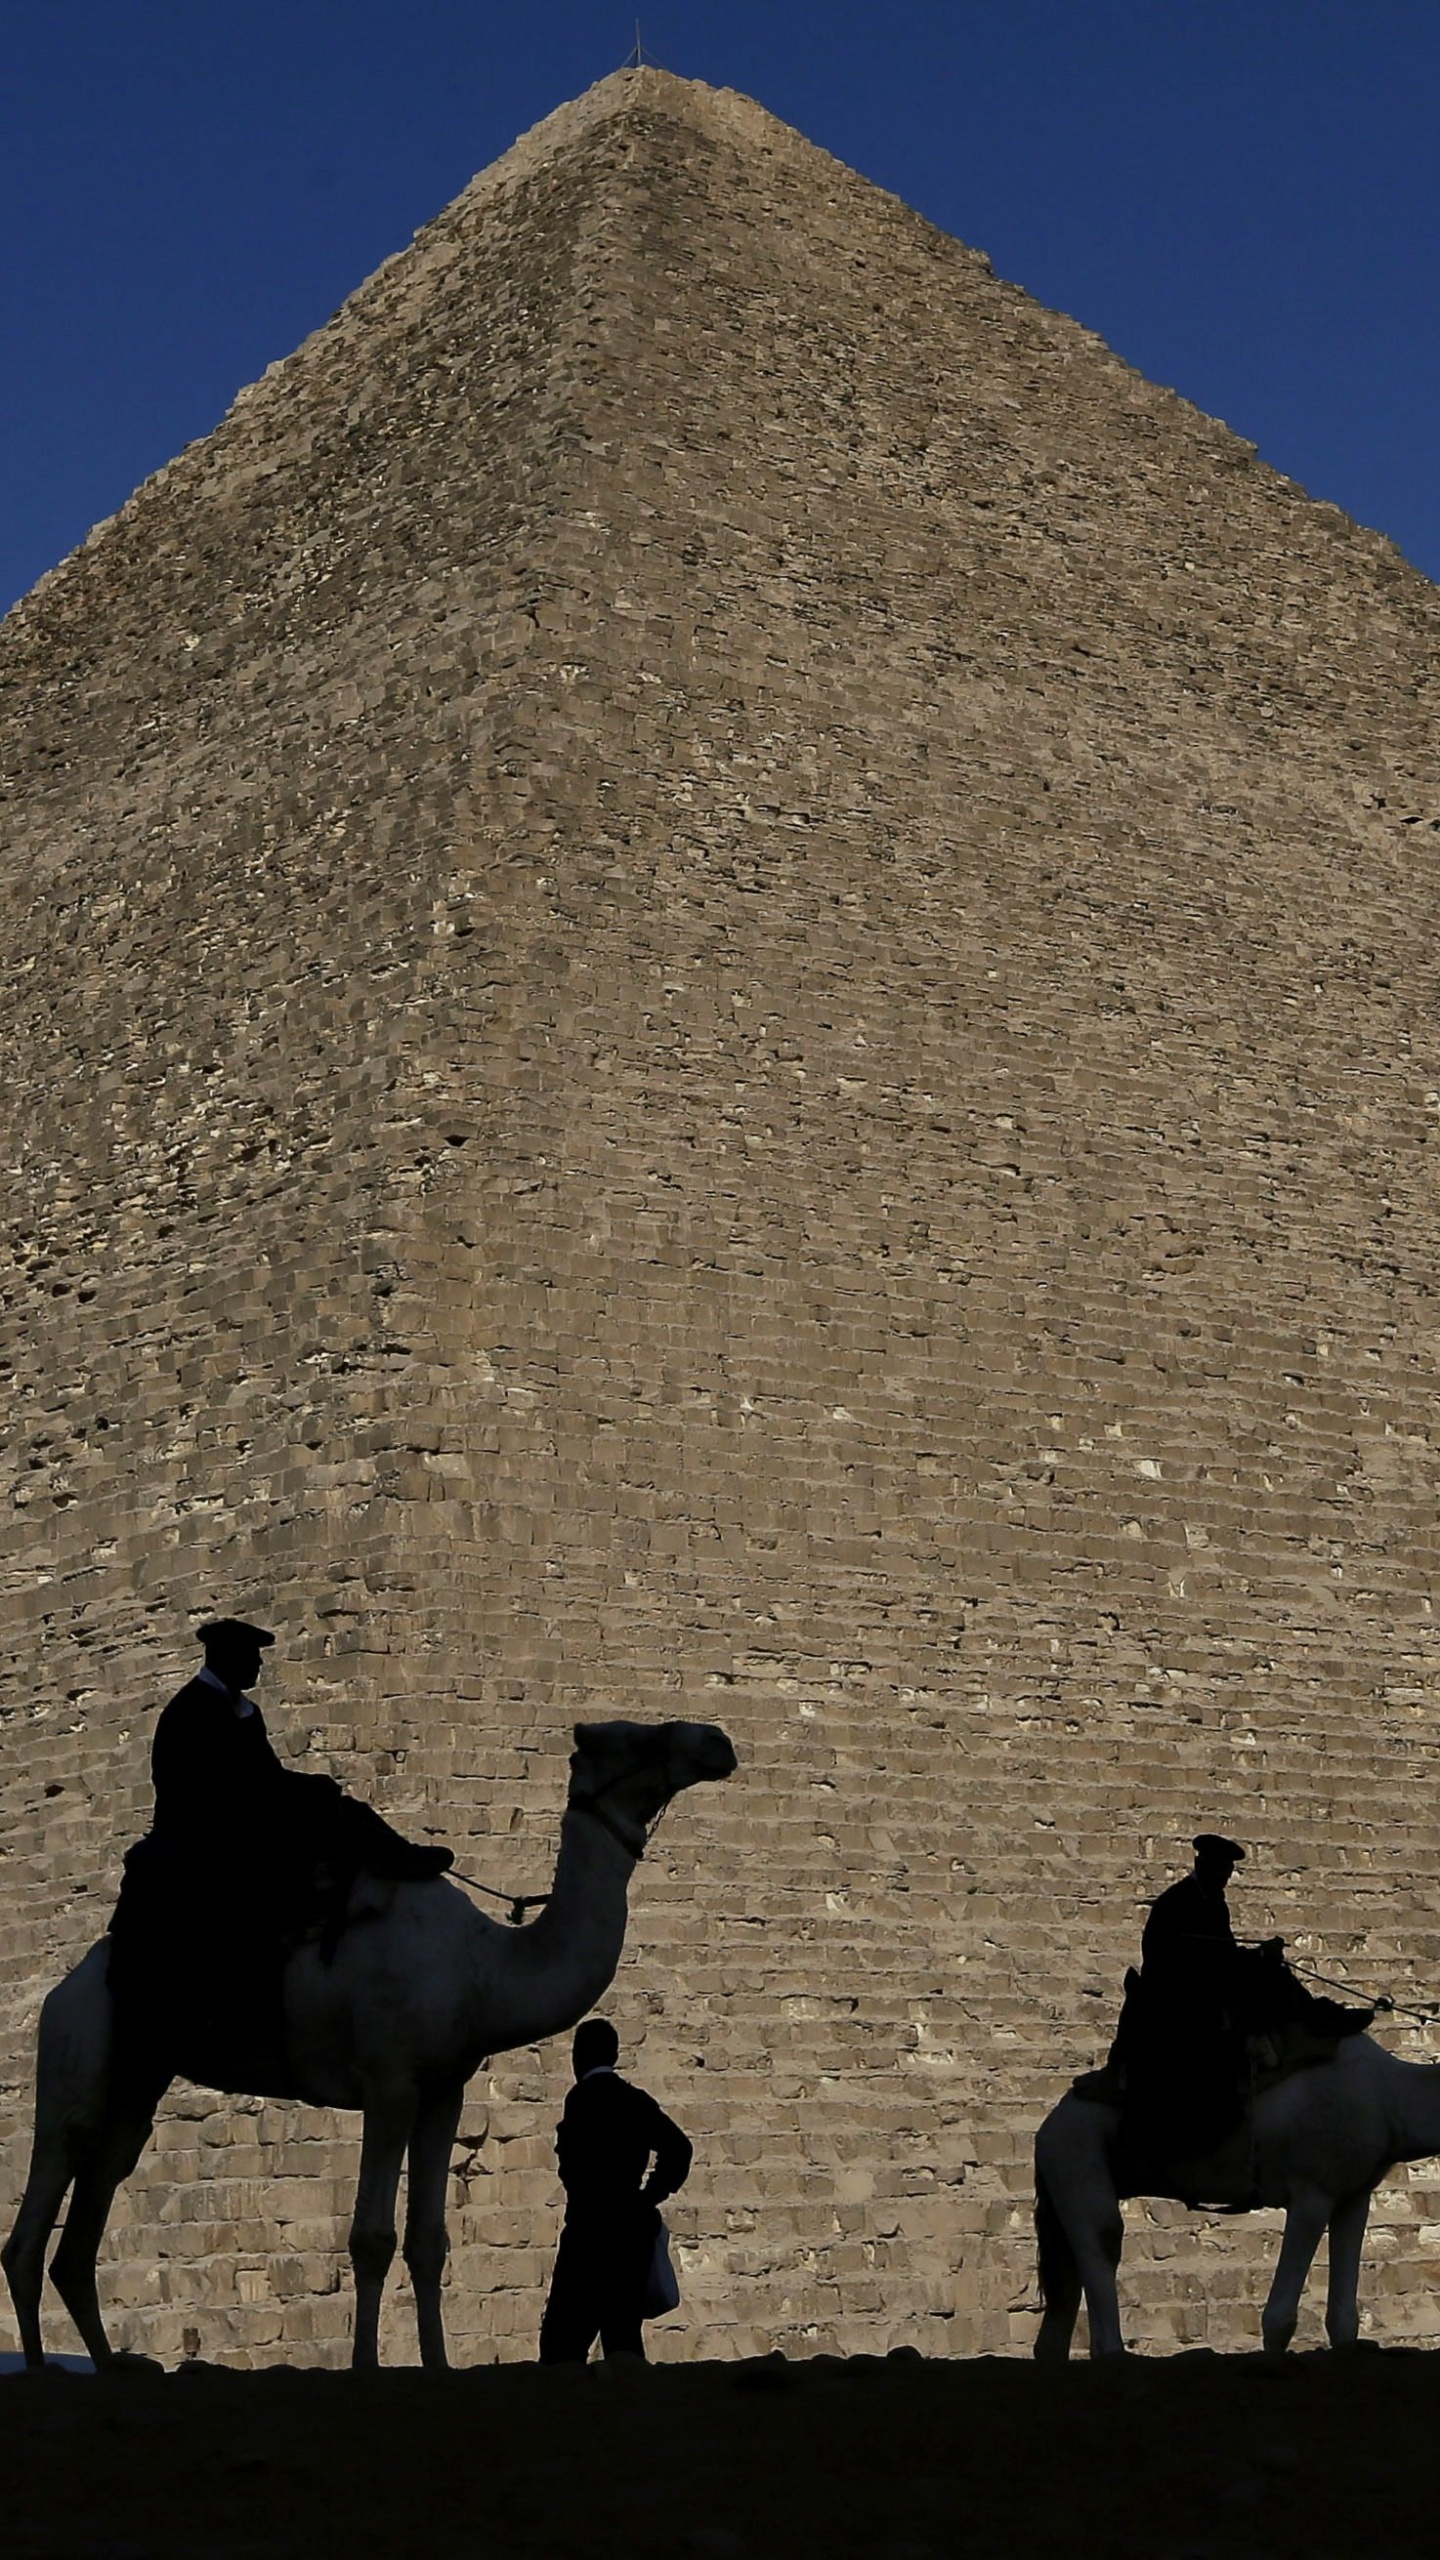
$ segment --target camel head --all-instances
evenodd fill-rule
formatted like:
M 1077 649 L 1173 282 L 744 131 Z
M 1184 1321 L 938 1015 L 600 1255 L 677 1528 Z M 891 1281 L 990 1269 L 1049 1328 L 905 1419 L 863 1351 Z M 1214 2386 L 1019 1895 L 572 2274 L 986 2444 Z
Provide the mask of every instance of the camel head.
M 677 1721 L 655 1726 L 618 1720 L 575 1725 L 568 1806 L 592 1811 L 636 1858 L 642 1853 L 648 1829 L 676 1795 L 694 1784 L 727 1778 L 737 1767 L 737 1755 L 727 1736 L 715 1725 Z

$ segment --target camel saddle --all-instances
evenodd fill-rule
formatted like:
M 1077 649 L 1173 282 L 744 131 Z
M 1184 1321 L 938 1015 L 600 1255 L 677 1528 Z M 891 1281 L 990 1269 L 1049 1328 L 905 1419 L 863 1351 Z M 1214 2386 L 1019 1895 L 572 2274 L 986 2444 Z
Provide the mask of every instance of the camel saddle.
M 298 2096 L 287 2046 L 283 1990 L 286 1966 L 301 1946 L 314 1945 L 328 1964 L 344 1931 L 389 1910 L 395 1881 L 315 1863 L 300 1869 L 239 1874 L 179 1855 L 169 1843 L 150 1833 L 127 1853 L 120 1897 L 110 1923 L 109 1985 L 115 2006 L 118 2058 L 144 2078 L 181 2076 L 201 2086 L 280 2099 Z
M 1197 2022 L 1158 2011 L 1135 1969 L 1128 1971 L 1120 2023 L 1105 2065 L 1075 2078 L 1071 2094 L 1119 2112 L 1115 2170 L 1123 2192 L 1174 2196 L 1191 2207 L 1204 2203 L 1230 2211 L 1253 2209 L 1253 2111 L 1256 2099 L 1298 2072 L 1333 2060 L 1344 2040 L 1367 2029 L 1375 2012 L 1315 1998 L 1283 1967 L 1276 1982 L 1284 2012 L 1263 2023 Z

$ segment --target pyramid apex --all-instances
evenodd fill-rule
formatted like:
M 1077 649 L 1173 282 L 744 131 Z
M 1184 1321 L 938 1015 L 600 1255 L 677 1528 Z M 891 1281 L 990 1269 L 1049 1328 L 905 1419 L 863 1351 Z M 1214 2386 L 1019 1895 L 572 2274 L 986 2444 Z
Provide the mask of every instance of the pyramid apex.
M 555 108 L 476 174 L 458 201 L 527 176 L 542 162 L 574 143 L 585 131 L 649 106 L 699 130 L 764 144 L 780 136 L 823 159 L 831 156 L 746 93 L 682 76 L 647 62 L 626 64 Z
M 537 158 L 563 147 L 590 127 L 622 115 L 633 115 L 635 108 L 658 108 L 705 131 L 724 131 L 732 136 L 748 129 L 754 138 L 788 132 L 800 142 L 806 139 L 743 90 L 719 90 L 704 79 L 686 79 L 678 72 L 662 72 L 654 61 L 631 62 L 560 104 L 510 143 L 510 150 L 488 164 L 471 184 L 483 184 L 511 167 L 519 153 L 527 170 Z

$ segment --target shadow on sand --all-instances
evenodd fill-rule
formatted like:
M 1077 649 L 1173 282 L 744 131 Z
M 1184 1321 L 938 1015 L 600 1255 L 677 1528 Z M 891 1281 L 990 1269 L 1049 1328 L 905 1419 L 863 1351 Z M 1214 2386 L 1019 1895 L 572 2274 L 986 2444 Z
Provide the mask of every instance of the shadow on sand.
M 1437 2359 L 1426 2353 L 1363 2351 L 1276 2361 L 1198 2354 L 1046 2371 L 1016 2358 L 934 2363 L 914 2355 L 691 2365 L 489 2366 L 440 2378 L 405 2369 L 358 2375 L 284 2368 L 243 2374 L 203 2365 L 97 2375 L 79 2389 L 66 2374 L 17 2376 L 0 2388 L 0 2474 L 6 2481 L 6 2560 L 343 2560 L 569 2560 L 893 2560 L 1260 2560 L 1430 2560 L 1435 2538 L 1432 2456 Z

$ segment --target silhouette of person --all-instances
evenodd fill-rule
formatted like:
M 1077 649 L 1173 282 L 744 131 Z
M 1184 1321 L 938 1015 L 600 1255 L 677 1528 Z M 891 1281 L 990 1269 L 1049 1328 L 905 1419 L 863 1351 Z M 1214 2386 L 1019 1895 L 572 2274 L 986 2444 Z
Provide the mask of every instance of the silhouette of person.
M 454 1861 L 451 1850 L 409 1843 L 370 1806 L 348 1797 L 329 1776 L 286 1769 L 270 1743 L 262 1713 L 248 1692 L 258 1679 L 274 1634 L 236 1619 L 220 1619 L 200 1627 L 205 1666 L 163 1709 L 154 1737 L 151 1766 L 155 1794 L 154 1835 L 190 1852 L 237 1852 L 270 1864 L 277 1846 L 283 1859 L 308 1850 L 319 1860 L 393 1879 L 424 1880 L 445 1872 Z
M 1124 2067 L 1129 2138 L 1141 2148 L 1201 2150 L 1218 2143 L 1242 2121 L 1252 2079 L 1253 2040 L 1294 2029 L 1324 2043 L 1364 2030 L 1374 2013 L 1311 1995 L 1285 1964 L 1283 1937 L 1245 1946 L 1236 1940 L 1225 1895 L 1235 1868 L 1246 1857 L 1243 1845 L 1208 1831 L 1194 1837 L 1192 1872 L 1153 1900 L 1142 1934 L 1142 1973 L 1130 1975 L 1111 2059 Z
M 453 1863 L 451 1850 L 409 1843 L 369 1806 L 348 1797 L 330 1777 L 286 1769 L 273 1748 L 259 1707 L 250 1695 L 274 1636 L 267 1630 L 229 1617 L 200 1627 L 205 1665 L 162 1710 L 151 1750 L 155 1805 L 151 1832 L 129 1852 L 111 1931 L 110 1983 L 129 2043 L 158 2067 L 181 2031 L 214 2070 L 224 2049 L 235 2086 L 283 2074 L 279 1987 L 287 1948 L 308 1920 L 338 1925 L 357 1873 L 417 1882 L 440 1875 Z
M 1133 2110 L 1132 2129 L 1163 2147 L 1188 2144 L 1201 2149 L 1219 2141 L 1241 2117 L 1242 2010 L 1249 2008 L 1252 1989 L 1246 1978 L 1247 1953 L 1237 1946 L 1226 1897 L 1227 1887 L 1246 1851 L 1238 1842 L 1208 1831 L 1194 1837 L 1192 1871 L 1153 1900 L 1142 1933 L 1142 1972 L 1122 2017 L 1121 2034 Z
M 1143 1977 L 1146 1987 L 1171 2007 L 1203 2019 L 1221 2014 L 1232 2028 L 1249 2033 L 1302 2018 L 1320 2033 L 1344 2034 L 1356 2031 L 1374 2012 L 1348 2010 L 1331 2001 L 1314 1999 L 1290 1972 L 1284 1960 L 1285 1940 L 1279 1935 L 1248 1946 L 1235 1940 L 1225 1894 L 1236 1865 L 1246 1857 L 1243 1846 L 1218 1834 L 1202 1833 L 1193 1840 L 1193 1872 L 1153 1900 L 1142 1936 Z
M 660 2220 L 658 2205 L 683 2185 L 694 2157 L 691 2142 L 651 2096 L 618 2076 L 619 2039 L 611 2023 L 592 2018 L 578 2027 L 572 2049 L 574 2079 L 557 2129 L 556 2148 L 566 2199 L 564 2223 L 540 2333 L 539 2358 L 542 2363 L 584 2362 L 598 2334 L 604 2355 L 643 2356 L 644 2303 Z
M 1191 1872 L 1152 1901 L 1142 1935 L 1142 1960 L 1147 1986 L 1166 1997 L 1187 2001 L 1224 1997 L 1238 1951 L 1225 1894 L 1235 1867 L 1247 1855 L 1242 1845 L 1217 1834 L 1202 1833 L 1193 1840 L 1194 1863 Z

